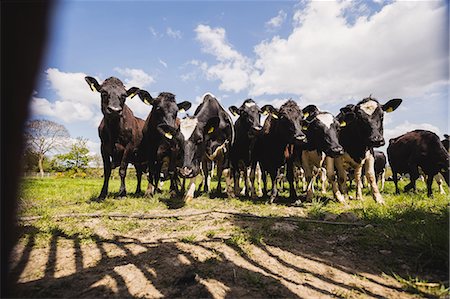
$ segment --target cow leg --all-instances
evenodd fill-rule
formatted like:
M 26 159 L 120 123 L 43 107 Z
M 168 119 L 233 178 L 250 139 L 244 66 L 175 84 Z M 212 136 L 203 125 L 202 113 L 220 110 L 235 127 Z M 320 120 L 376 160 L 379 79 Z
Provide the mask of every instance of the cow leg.
M 148 186 L 146 190 L 145 195 L 147 197 L 152 197 L 154 194 L 155 188 L 153 184 L 153 175 L 151 171 L 149 171 L 147 175 L 148 185 Z
M 99 195 L 97 200 L 101 201 L 105 199 L 107 195 L 108 191 L 108 187 L 109 181 L 111 174 L 111 162 L 110 157 L 106 152 L 102 146 L 101 150 L 103 162 L 104 174 L 104 180 L 100 195 Z
M 435 179 L 438 185 L 440 194 L 441 194 L 445 195 L 446 193 L 443 187 L 443 178 L 441 174 L 439 172 L 435 177 Z
M 235 196 L 234 192 L 233 191 L 232 184 L 231 169 L 229 168 L 225 168 L 222 173 L 225 178 L 226 184 L 226 192 L 228 197 L 230 198 L 234 198 Z
M 434 177 L 434 176 L 430 174 L 431 175 L 428 175 L 426 179 L 427 191 L 427 196 L 429 197 L 433 197 L 432 190 L 432 185 Z
M 264 196 L 268 195 L 267 190 L 267 175 L 266 170 L 261 167 L 261 173 L 263 184 L 263 192 L 262 196 L 264 197 Z
M 379 190 L 384 191 L 385 180 L 386 170 L 387 169 L 383 169 L 383 172 L 381 174 L 381 189 Z
M 400 192 L 398 186 L 398 173 L 394 170 L 392 170 L 393 175 L 393 179 L 395 187 L 395 194 L 399 194 Z
M 322 168 L 320 170 L 321 177 L 320 175 L 321 180 L 321 184 L 322 194 L 325 194 L 326 192 L 327 173 L 326 169 Z
M 259 164 L 260 163 L 256 163 L 255 170 L 255 177 L 258 184 L 258 194 L 263 195 L 262 186 L 262 173 L 261 168 Z
M 416 165 L 410 164 L 410 172 L 409 170 L 410 178 L 410 183 L 406 185 L 404 191 L 407 192 L 411 190 L 412 188 L 415 192 L 416 190 L 416 180 L 419 178 L 420 174 L 419 176 L 418 166 Z
M 347 177 L 347 173 L 345 170 L 344 165 L 344 161 L 342 157 L 338 157 L 334 159 L 334 163 L 337 173 L 337 178 L 340 192 L 345 196 L 348 196 L 348 190 L 346 185 Z
M 293 203 L 294 202 L 297 200 L 297 196 L 294 183 L 294 167 L 292 159 L 289 159 L 287 162 L 287 171 L 286 175 L 289 185 L 290 199 Z
M 278 191 L 277 186 L 281 180 L 283 175 L 284 175 L 283 172 L 282 166 L 275 171 L 270 172 L 270 175 L 272 179 L 272 189 L 270 199 L 270 203 L 273 203 L 276 198 L 278 194 Z
M 250 195 L 252 199 L 256 199 L 257 197 L 257 195 L 255 187 L 256 168 L 256 163 L 253 163 L 250 167 L 250 176 L 249 181 L 250 191 Z
M 326 157 L 326 162 L 325 160 L 326 168 L 326 172 L 327 178 L 331 185 L 334 198 L 338 200 L 340 202 L 346 204 L 345 198 L 344 197 L 341 193 L 338 187 L 337 178 L 334 167 L 334 158 L 328 157 Z
M 245 190 L 245 195 L 246 197 L 250 197 L 251 195 L 250 180 L 249 176 L 250 177 L 251 168 L 245 166 L 244 177 L 244 181 L 246 192 Z
M 372 154 L 369 154 L 366 159 L 366 161 L 364 165 L 365 167 L 365 175 L 371 187 L 372 195 L 374 199 L 377 203 L 384 204 L 384 200 L 379 191 L 376 179 L 374 167 L 374 162 L 375 160 Z
M 185 195 L 184 200 L 187 203 L 191 201 L 193 199 L 195 190 L 195 183 L 196 177 L 192 178 L 190 178 L 189 181 L 188 185 L 188 189 Z
M 125 151 L 119 170 L 119 173 L 121 181 L 121 185 L 119 190 L 118 197 L 126 197 L 126 190 L 125 181 L 127 170 L 128 162 L 126 162 L 127 160 L 127 155 Z
M 355 176 L 356 194 L 356 200 L 361 200 L 363 199 L 362 194 L 362 183 L 361 176 L 363 163 L 358 163 L 360 164 L 357 164 L 354 171 L 355 171 Z
M 239 195 L 240 193 L 240 188 L 239 184 L 240 176 L 240 170 L 238 169 L 234 169 L 232 170 L 233 178 L 234 191 L 235 195 Z
M 137 178 L 137 185 L 135 194 L 139 195 L 140 194 L 142 193 L 141 187 L 141 183 L 143 171 L 141 166 L 137 166 L 135 165 L 136 172 Z

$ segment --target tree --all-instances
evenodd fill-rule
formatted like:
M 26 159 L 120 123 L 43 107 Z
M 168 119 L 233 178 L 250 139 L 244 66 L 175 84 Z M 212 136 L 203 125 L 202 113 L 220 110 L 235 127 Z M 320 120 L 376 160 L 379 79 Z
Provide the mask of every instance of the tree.
M 34 120 L 26 122 L 25 135 L 27 147 L 38 156 L 38 165 L 42 178 L 44 174 L 43 165 L 44 158 L 47 153 L 60 150 L 65 147 L 67 140 L 70 136 L 68 130 L 62 125 L 52 121 L 40 119 L 42 120 Z
M 68 153 L 64 154 L 57 155 L 56 158 L 59 164 L 63 166 L 67 170 L 79 170 L 87 168 L 88 164 L 91 159 L 89 155 L 89 150 L 87 147 L 87 139 L 81 137 L 77 137 L 76 141 L 72 144 Z

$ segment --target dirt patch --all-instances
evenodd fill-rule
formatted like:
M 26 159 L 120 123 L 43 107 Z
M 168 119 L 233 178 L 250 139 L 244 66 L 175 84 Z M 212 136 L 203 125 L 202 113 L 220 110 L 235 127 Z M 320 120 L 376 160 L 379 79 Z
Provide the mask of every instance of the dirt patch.
M 346 298 L 372 297 L 377 298 L 415 298 L 419 295 L 403 290 L 401 284 L 391 277 L 381 274 L 390 268 L 384 263 L 387 251 L 374 251 L 370 254 L 353 245 L 347 228 L 332 232 L 318 224 L 306 224 L 281 221 L 277 218 L 251 219 L 222 214 L 206 214 L 176 219 L 139 220 L 138 228 L 122 233 L 106 230 L 101 221 L 86 219 L 79 222 L 80 227 L 88 227 L 95 232 L 89 239 L 81 239 L 76 235 L 69 235 L 54 231 L 46 244 L 35 245 L 38 232 L 30 223 L 12 254 L 11 273 L 17 285 L 13 293 L 14 297 L 138 297 L 157 298 L 162 297 L 253 298 L 257 297 Z M 119 225 L 122 220 L 113 220 Z

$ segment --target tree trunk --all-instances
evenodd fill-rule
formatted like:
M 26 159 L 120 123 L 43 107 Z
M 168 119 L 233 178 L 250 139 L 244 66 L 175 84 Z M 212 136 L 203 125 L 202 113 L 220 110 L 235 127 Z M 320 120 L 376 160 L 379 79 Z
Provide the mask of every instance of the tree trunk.
M 43 162 L 44 156 L 40 156 L 39 159 L 38 164 L 41 176 L 42 179 L 44 177 Z

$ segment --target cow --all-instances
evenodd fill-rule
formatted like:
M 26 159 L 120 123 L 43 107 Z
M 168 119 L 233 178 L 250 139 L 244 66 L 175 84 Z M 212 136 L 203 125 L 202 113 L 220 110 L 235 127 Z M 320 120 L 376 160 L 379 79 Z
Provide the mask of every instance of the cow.
M 100 194 L 97 199 L 99 201 L 103 200 L 107 197 L 109 179 L 111 174 L 111 170 L 119 166 L 119 172 L 121 183 L 118 195 L 120 197 L 126 197 L 126 191 L 125 180 L 128 164 L 129 162 L 135 165 L 137 176 L 137 183 L 136 194 L 141 193 L 141 178 L 146 166 L 137 158 L 137 148 L 142 139 L 142 129 L 145 123 L 142 119 L 135 117 L 130 108 L 125 103 L 127 97 L 133 98 L 139 92 L 139 88 L 133 87 L 127 90 L 124 85 L 118 78 L 112 77 L 108 78 L 100 85 L 96 79 L 87 75 L 85 79 L 92 91 L 100 93 L 101 97 L 101 109 L 103 118 L 98 128 L 98 131 L 101 142 L 101 153 L 103 161 L 104 175 L 104 182 Z
M 397 194 L 399 193 L 397 173 L 408 173 L 410 176 L 410 183 L 406 185 L 404 191 L 406 192 L 412 189 L 416 191 L 416 181 L 419 177 L 419 166 L 426 176 L 427 194 L 430 198 L 432 195 L 432 184 L 434 176 L 441 173 L 448 186 L 449 184 L 449 154 L 435 133 L 425 130 L 415 130 L 389 140 L 389 145 L 387 149 L 389 163 L 393 173 L 393 177 Z
M 335 159 L 335 165 L 338 175 L 339 185 L 340 191 L 344 194 L 348 194 L 346 183 L 347 179 L 347 175 L 345 169 L 345 163 L 355 169 L 356 199 L 362 199 L 362 190 L 361 175 L 363 164 L 365 168 L 365 174 L 371 187 L 372 196 L 377 203 L 384 203 L 384 200 L 379 191 L 375 178 L 373 149 L 384 145 L 385 141 L 383 135 L 383 121 L 384 113 L 396 110 L 403 100 L 399 99 L 392 99 L 384 104 L 380 104 L 376 99 L 370 96 L 362 100 L 355 105 L 351 104 L 341 108 L 337 118 L 341 125 L 339 133 L 339 142 L 344 148 L 345 154 Z
M 344 197 L 340 192 L 337 183 L 334 166 L 334 159 L 344 153 L 343 147 L 339 144 L 338 133 L 340 128 L 340 124 L 337 120 L 331 113 L 321 111 L 314 105 L 309 105 L 303 110 L 305 119 L 302 128 L 305 133 L 307 142 L 303 145 L 301 155 L 302 163 L 305 173 L 307 184 L 307 194 L 306 199 L 311 201 L 313 194 L 313 188 L 314 180 L 318 174 L 322 172 L 322 168 L 326 168 L 326 177 L 331 184 L 334 198 L 341 202 L 345 203 Z M 322 178 L 322 191 L 324 191 L 325 183 Z
M 444 138 L 445 139 L 441 140 L 441 142 L 446 150 L 449 152 L 450 142 L 450 136 L 448 134 L 444 134 Z
M 235 116 L 239 116 L 234 125 L 236 137 L 233 145 L 230 150 L 230 159 L 232 174 L 234 181 L 234 194 L 236 195 L 240 194 L 239 182 L 240 172 L 242 171 L 244 175 L 244 180 L 246 193 L 255 199 L 257 197 L 254 186 L 256 166 L 256 161 L 252 160 L 252 155 L 257 135 L 261 132 L 262 128 L 260 122 L 261 110 L 255 102 L 251 99 L 246 99 L 240 107 L 233 106 L 229 107 L 229 111 Z M 248 168 L 250 168 L 250 174 L 246 173 Z
M 216 191 L 216 195 L 221 195 L 222 191 L 221 183 L 222 173 L 228 181 L 230 164 L 229 161 L 229 152 L 234 140 L 235 136 L 233 123 L 230 116 L 221 105 L 215 96 L 209 92 L 202 96 L 202 101 L 195 111 L 194 116 L 182 120 L 181 125 L 181 131 L 185 139 L 183 165 L 177 170 L 183 178 L 190 179 L 189 186 L 184 198 L 185 201 L 189 201 L 194 197 L 195 185 L 195 178 L 200 172 L 201 165 L 203 165 L 204 176 L 206 179 L 205 184 L 207 184 L 209 173 L 207 161 L 212 161 L 217 167 L 217 175 L 218 183 Z M 231 188 L 231 182 L 227 182 L 227 194 L 231 197 L 235 197 Z
M 278 109 L 275 108 L 271 105 L 266 105 L 261 108 L 262 112 L 268 115 L 264 123 L 262 131 L 258 136 L 255 143 L 253 160 L 260 163 L 264 185 L 262 194 L 267 195 L 267 190 L 266 171 L 271 176 L 272 184 L 272 189 L 270 197 L 270 203 L 273 203 L 278 194 L 277 185 L 283 174 L 283 166 L 287 163 L 287 177 L 290 187 L 290 201 L 296 201 L 297 197 L 294 185 L 294 147 L 305 140 L 305 135 L 301 129 L 301 123 L 303 118 L 302 111 L 295 101 L 289 100 Z
M 154 99 L 148 91 L 140 89 L 138 93 L 139 98 L 146 104 L 153 107 L 145 122 L 142 132 L 143 136 L 139 149 L 138 154 L 141 159 L 147 162 L 148 168 L 148 186 L 145 195 L 151 197 L 158 189 L 158 183 L 160 179 L 165 180 L 170 178 L 171 182 L 171 190 L 178 192 L 177 175 L 176 170 L 177 164 L 181 164 L 184 144 L 184 139 L 180 130 L 180 121 L 177 117 L 179 111 L 186 111 L 192 106 L 188 100 L 177 104 L 175 95 L 169 92 L 162 92 Z

